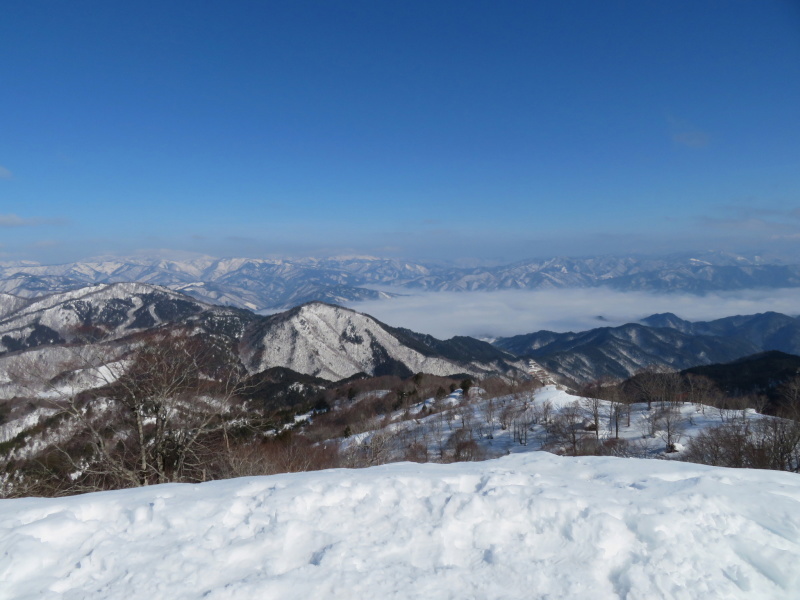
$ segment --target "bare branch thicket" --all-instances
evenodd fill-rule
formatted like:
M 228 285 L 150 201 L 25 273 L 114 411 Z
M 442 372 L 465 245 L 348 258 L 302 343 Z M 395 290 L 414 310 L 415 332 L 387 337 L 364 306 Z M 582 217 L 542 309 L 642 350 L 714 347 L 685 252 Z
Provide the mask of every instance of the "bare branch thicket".
M 713 406 L 718 403 L 720 396 L 719 390 L 714 382 L 709 377 L 693 374 L 686 374 L 683 379 L 683 388 L 687 401 L 692 403 L 698 411 L 705 414 L 706 406 Z
M 458 429 L 451 437 L 448 444 L 452 446 L 453 454 L 452 453 L 453 461 L 459 462 L 464 461 L 478 461 L 486 459 L 486 452 L 480 447 L 475 439 L 471 437 L 468 430 L 462 429 Z
M 684 460 L 717 466 L 768 469 L 800 472 L 800 422 L 776 417 L 765 417 L 746 421 L 731 421 L 716 427 L 702 431 L 691 440 L 684 455 Z
M 374 432 L 363 440 L 357 443 L 352 444 L 343 454 L 342 459 L 346 467 L 357 468 L 373 466 L 387 463 L 397 459 L 394 455 L 393 450 L 395 450 L 397 445 L 397 436 L 393 432 L 383 429 Z
M 779 409 L 780 413 L 787 418 L 798 420 L 800 417 L 800 373 L 781 384 L 778 390 L 781 402 Z
M 582 453 L 582 449 L 585 432 L 582 427 L 583 421 L 583 411 L 579 402 L 575 401 L 561 408 L 555 415 L 548 426 L 548 432 L 552 438 L 552 443 L 564 446 L 567 453 L 573 456 L 577 456 Z
M 174 481 L 200 481 L 207 477 L 207 465 L 220 446 L 230 450 L 229 425 L 235 419 L 233 399 L 243 390 L 243 373 L 233 350 L 189 334 L 186 330 L 171 329 L 156 331 L 140 337 L 134 345 L 97 344 L 75 347 L 69 360 L 58 366 L 63 375 L 37 382 L 45 386 L 52 403 L 66 415 L 77 430 L 72 438 L 56 446 L 77 474 L 73 476 L 75 486 L 103 489 L 138 486 Z
M 681 386 L 680 375 L 669 367 L 661 366 L 651 366 L 637 372 L 631 380 L 631 387 L 637 401 L 643 401 L 647 403 L 648 410 L 651 410 L 653 404 L 657 403 L 661 409 L 667 404 L 679 402 L 681 398 Z
M 309 471 L 341 466 L 341 459 L 338 443 L 329 441 L 324 444 L 314 443 L 303 436 L 287 432 L 274 438 L 265 439 L 255 443 L 233 445 L 230 451 L 219 453 L 215 459 L 209 463 L 209 468 L 216 478 L 227 478 L 248 476 L 269 475 L 279 473 Z

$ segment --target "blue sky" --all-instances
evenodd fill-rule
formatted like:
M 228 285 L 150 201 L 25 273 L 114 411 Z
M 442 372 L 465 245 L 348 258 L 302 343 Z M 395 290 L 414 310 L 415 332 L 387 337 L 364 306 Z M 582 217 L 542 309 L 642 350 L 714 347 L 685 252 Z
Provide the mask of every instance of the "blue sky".
M 694 247 L 795 254 L 800 236 L 800 4 L 790 0 L 485 1 L 97 2 L 30 1 L 4 4 L 0 28 L 0 260 L 30 259 L 51 262 L 145 250 L 252 256 L 359 253 L 420 258 L 509 260 L 557 254 L 656 253 Z

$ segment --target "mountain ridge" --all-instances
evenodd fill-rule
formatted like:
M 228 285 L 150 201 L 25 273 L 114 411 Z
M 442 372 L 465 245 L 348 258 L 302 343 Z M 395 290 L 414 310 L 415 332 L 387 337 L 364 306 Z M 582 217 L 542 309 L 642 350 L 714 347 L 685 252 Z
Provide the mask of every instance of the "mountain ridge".
M 766 312 L 753 315 L 740 315 L 709 321 L 689 322 L 669 313 L 651 315 L 637 323 L 630 323 L 614 327 L 602 327 L 580 332 L 555 333 L 547 330 L 497 339 L 492 344 L 520 357 L 533 359 L 549 370 L 573 381 L 584 382 L 605 377 L 625 378 L 646 367 L 655 366 L 684 369 L 700 365 L 730 362 L 739 358 L 770 350 L 776 350 L 792 354 L 800 354 L 800 320 L 780 313 Z
M 556 289 L 606 286 L 621 291 L 642 291 L 704 293 L 710 291 L 800 286 L 800 265 L 766 261 L 758 256 L 749 257 L 713 251 L 699 254 L 676 254 L 663 257 L 605 256 L 582 258 L 556 257 L 518 261 L 504 265 L 464 267 L 401 259 L 354 256 L 323 258 L 272 259 L 199 257 L 186 260 L 172 260 L 161 258 L 106 258 L 53 265 L 32 264 L 28 262 L 0 264 L 0 291 L 26 297 L 79 288 L 91 284 L 132 281 L 165 286 L 208 302 L 229 305 L 254 311 L 282 309 L 315 300 L 340 303 L 389 298 L 405 291 L 458 292 L 527 289 Z
M 441 340 L 405 329 L 391 327 L 364 313 L 316 300 L 270 316 L 260 316 L 246 310 L 208 304 L 167 288 L 139 283 L 102 284 L 27 300 L 14 310 L 8 310 L 0 320 L 0 357 L 37 348 L 67 344 L 128 343 L 143 332 L 164 327 L 185 327 L 199 335 L 219 337 L 235 348 L 250 374 L 278 367 L 333 381 L 346 378 L 362 372 L 371 375 L 389 374 L 406 376 L 422 371 L 440 375 L 466 374 L 474 377 L 497 373 L 525 374 L 525 363 L 483 341 L 465 337 Z

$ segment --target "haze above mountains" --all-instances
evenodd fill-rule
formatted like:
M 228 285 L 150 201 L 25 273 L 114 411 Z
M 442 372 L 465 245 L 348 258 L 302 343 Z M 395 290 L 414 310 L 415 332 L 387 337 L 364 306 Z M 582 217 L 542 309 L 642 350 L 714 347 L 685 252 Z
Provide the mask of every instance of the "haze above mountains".
M 800 283 L 800 265 L 776 258 L 711 251 L 703 253 L 683 253 L 661 257 L 628 255 L 579 258 L 554 257 L 494 266 L 462 266 L 389 258 L 362 256 L 282 259 L 216 258 L 201 256 L 180 260 L 141 257 L 106 258 L 48 266 L 32 262 L 0 263 L 0 292 L 22 297 L 31 297 L 111 282 L 139 282 L 160 285 L 209 303 L 242 308 L 264 314 L 315 301 L 344 305 L 372 315 L 389 324 L 421 331 L 443 339 L 460 334 L 488 340 L 542 330 L 565 332 L 636 322 L 653 313 L 671 312 L 689 320 L 706 321 L 737 314 L 750 314 L 772 311 L 797 315 L 797 287 Z
M 769 262 L 758 256 L 747 256 L 714 251 L 700 254 L 676 254 L 663 257 L 605 256 L 586 258 L 553 257 L 490 267 L 460 267 L 390 258 L 354 257 L 280 259 L 224 258 L 200 257 L 188 260 L 140 258 L 101 259 L 55 265 L 44 265 L 30 262 L 0 263 L 0 291 L 20 296 L 32 296 L 75 289 L 96 283 L 137 282 L 161 285 L 205 301 L 257 311 L 287 308 L 311 301 L 341 303 L 389 298 L 396 295 L 426 291 L 447 292 L 515 290 L 537 290 L 604 287 L 620 291 L 675 292 L 700 293 L 754 289 L 794 288 L 800 286 L 800 265 L 774 260 Z

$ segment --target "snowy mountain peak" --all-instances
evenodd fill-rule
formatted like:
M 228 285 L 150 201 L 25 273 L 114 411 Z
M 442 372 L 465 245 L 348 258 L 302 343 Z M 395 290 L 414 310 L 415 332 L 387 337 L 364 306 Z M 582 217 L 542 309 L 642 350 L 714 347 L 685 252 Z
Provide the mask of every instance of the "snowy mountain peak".
M 362 373 L 373 375 L 386 375 L 391 374 L 405 376 L 420 372 L 438 375 L 475 374 L 512 370 L 525 371 L 525 364 L 506 362 L 510 357 L 497 351 L 488 362 L 456 358 L 456 341 L 441 342 L 428 336 L 391 328 L 366 315 L 353 310 L 321 302 L 310 302 L 289 311 L 268 317 L 257 327 L 248 332 L 244 341 L 245 361 L 251 371 L 258 372 L 274 367 L 282 367 L 334 381 Z M 436 346 L 426 345 L 427 339 L 435 341 Z
M 206 311 L 213 311 L 218 309 L 163 287 L 139 283 L 116 283 L 96 285 L 28 300 L 7 295 L 0 300 L 0 353 L 16 351 L 78 339 L 87 328 L 93 328 L 95 334 L 103 333 L 105 338 L 117 338 L 142 330 L 160 326 Z
M 215 258 L 203 256 L 179 260 L 138 256 L 130 258 L 106 257 L 81 262 L 53 265 L 26 263 L 0 263 L 0 291 L 28 297 L 75 289 L 86 285 L 119 281 L 139 281 L 179 289 L 209 302 L 256 310 L 292 307 L 312 299 L 337 303 L 386 297 L 390 291 L 375 289 L 379 286 L 435 291 L 457 291 L 523 289 L 543 289 L 606 286 L 623 290 L 677 290 L 696 293 L 719 290 L 800 286 L 800 265 L 788 265 L 719 252 L 683 254 L 659 258 L 601 256 L 586 258 L 559 257 L 521 261 L 509 265 L 463 267 L 370 256 L 343 256 L 328 258 Z

